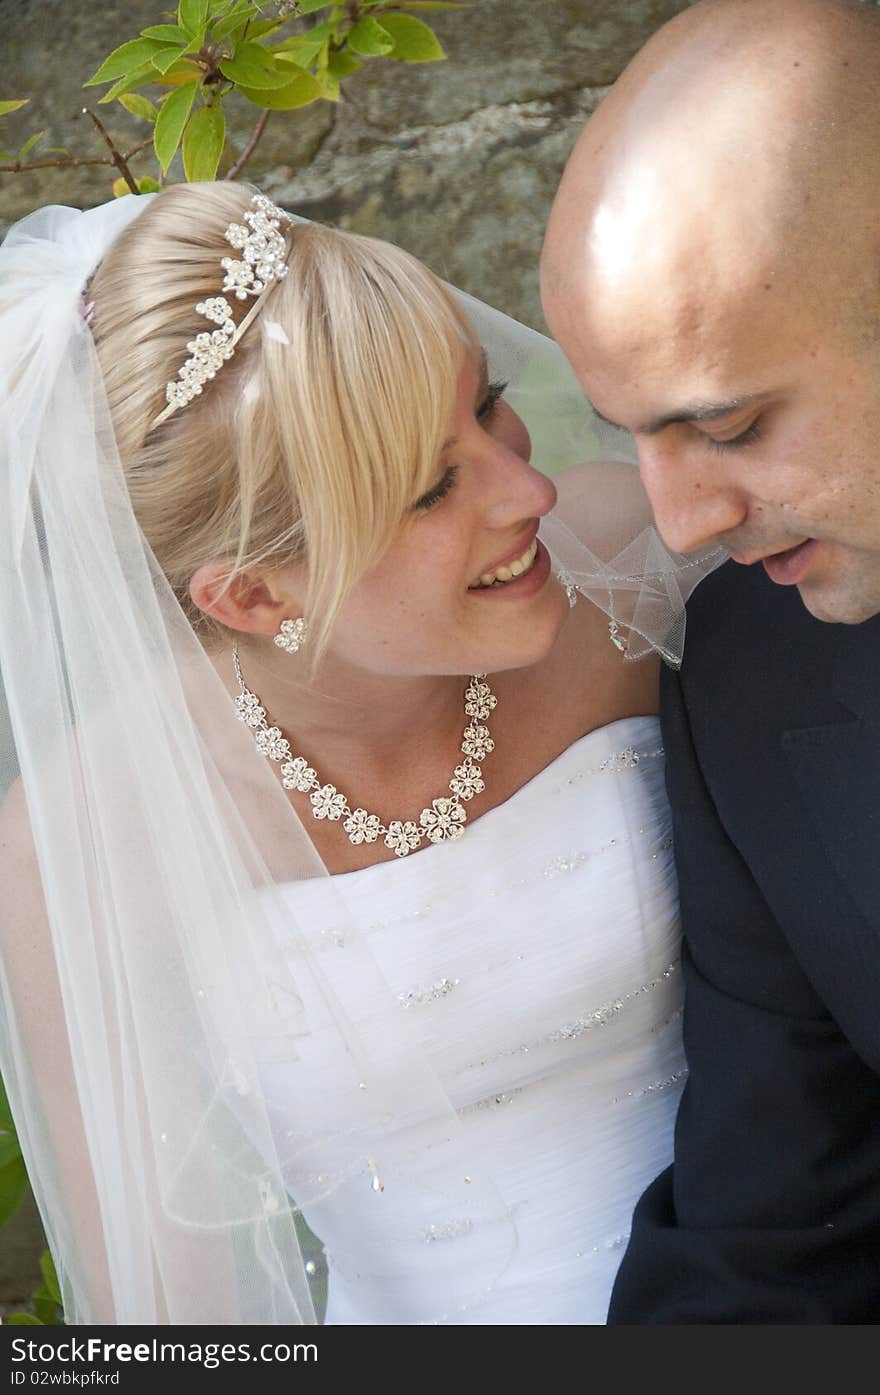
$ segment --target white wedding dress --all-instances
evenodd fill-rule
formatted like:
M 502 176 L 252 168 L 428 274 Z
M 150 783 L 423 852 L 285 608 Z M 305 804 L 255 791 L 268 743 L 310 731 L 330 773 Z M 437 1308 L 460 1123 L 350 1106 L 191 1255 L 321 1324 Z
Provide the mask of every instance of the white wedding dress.
M 483 1296 L 462 1308 L 451 1301 L 450 1273 L 465 1265 L 472 1280 L 486 1259 L 479 1225 L 449 1217 L 425 1189 L 425 1203 L 395 1217 L 394 1239 L 381 1246 L 382 1219 L 395 1204 L 394 1190 L 343 1192 L 320 1212 L 320 1233 L 328 1265 L 327 1324 L 602 1324 L 636 1200 L 649 1181 L 671 1160 L 673 1120 L 685 1072 L 680 1035 L 677 900 L 658 723 L 653 717 L 624 718 L 583 737 L 500 806 L 470 824 L 462 840 L 331 879 L 405 1013 L 415 1019 L 423 1049 L 458 1112 L 478 1166 L 492 1177 L 509 1215 L 515 1242 L 499 1273 L 490 1266 Z M 330 923 L 326 882 L 316 880 L 296 887 L 300 913 L 305 890 L 309 938 L 319 947 Z M 265 1071 L 264 1085 L 283 1122 L 284 1067 Z

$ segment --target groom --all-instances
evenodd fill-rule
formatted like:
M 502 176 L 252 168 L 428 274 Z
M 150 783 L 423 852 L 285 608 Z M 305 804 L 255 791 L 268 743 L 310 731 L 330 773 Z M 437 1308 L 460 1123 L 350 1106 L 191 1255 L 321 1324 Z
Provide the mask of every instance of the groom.
M 611 1305 L 611 1322 L 868 1323 L 880 1319 L 880 10 L 851 0 L 704 0 L 662 28 L 636 57 L 586 126 L 567 168 L 552 213 L 541 264 L 546 317 L 598 412 L 633 433 L 660 531 L 671 548 L 686 552 L 720 540 L 734 557 L 699 588 L 690 607 L 684 667 L 664 674 L 663 717 L 684 923 L 685 1033 L 690 1073 L 677 1124 L 675 1162 L 641 1198 Z

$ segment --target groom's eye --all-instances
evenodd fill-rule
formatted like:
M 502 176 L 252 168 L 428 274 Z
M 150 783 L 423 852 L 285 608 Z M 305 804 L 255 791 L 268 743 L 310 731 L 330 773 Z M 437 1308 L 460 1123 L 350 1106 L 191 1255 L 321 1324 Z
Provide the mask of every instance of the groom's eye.
M 760 439 L 761 433 L 760 422 L 756 421 L 737 436 L 726 440 L 720 440 L 706 435 L 706 440 L 710 448 L 722 451 L 731 449 L 747 447 Z

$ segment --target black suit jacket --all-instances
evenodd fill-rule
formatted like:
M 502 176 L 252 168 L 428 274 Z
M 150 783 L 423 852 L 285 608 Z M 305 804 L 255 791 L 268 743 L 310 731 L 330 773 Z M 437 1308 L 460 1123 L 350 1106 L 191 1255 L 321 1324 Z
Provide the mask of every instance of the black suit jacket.
M 664 673 L 662 715 L 684 927 L 685 1041 L 690 1073 L 677 1120 L 674 1164 L 642 1196 L 612 1299 L 610 1322 L 856 1323 L 880 1320 L 880 616 L 858 626 L 827 625 L 809 616 L 796 589 L 776 587 L 761 569 L 728 563 L 699 587 L 689 607 L 686 655 L 681 674 Z

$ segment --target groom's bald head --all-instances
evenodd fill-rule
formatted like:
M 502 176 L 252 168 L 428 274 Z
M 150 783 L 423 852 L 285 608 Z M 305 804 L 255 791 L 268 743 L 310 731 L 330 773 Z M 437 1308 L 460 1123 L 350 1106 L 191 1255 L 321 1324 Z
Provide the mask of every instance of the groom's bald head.
M 565 324 L 588 305 L 597 322 L 631 314 L 637 327 L 646 306 L 662 301 L 669 330 L 698 313 L 705 297 L 745 293 L 758 283 L 780 298 L 795 277 L 812 293 L 851 300 L 864 309 L 864 296 L 853 293 L 853 272 L 860 283 L 878 249 L 880 190 L 880 11 L 847 0 L 706 0 L 665 25 L 636 56 L 585 128 L 566 169 L 551 215 L 542 260 L 542 285 L 548 318 Z

